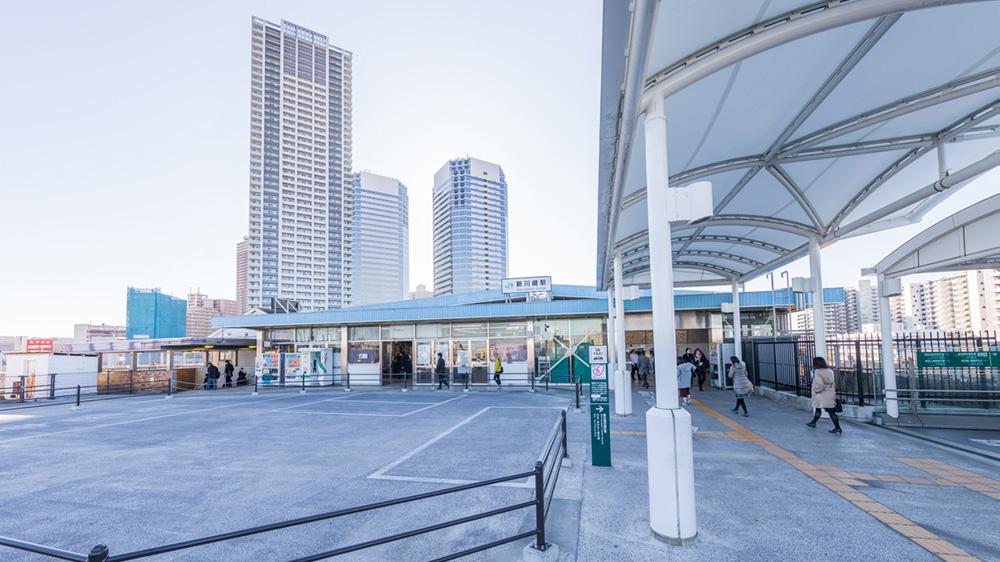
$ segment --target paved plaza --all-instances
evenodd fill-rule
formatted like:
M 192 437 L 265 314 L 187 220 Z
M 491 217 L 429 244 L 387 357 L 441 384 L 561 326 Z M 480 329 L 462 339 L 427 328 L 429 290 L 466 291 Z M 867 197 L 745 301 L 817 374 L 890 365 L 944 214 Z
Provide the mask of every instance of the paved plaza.
M 827 419 L 816 429 L 806 428 L 807 413 L 756 397 L 749 399 L 750 417 L 731 415 L 731 391 L 694 391 L 693 419 L 699 543 L 689 547 L 670 547 L 654 539 L 649 529 L 644 412 L 654 401 L 650 391 L 633 391 L 636 416 L 612 419 L 613 468 L 590 467 L 588 415 L 573 413 L 573 393 L 562 390 L 471 391 L 329 390 L 268 392 L 255 397 L 242 391 L 184 393 L 168 400 L 160 396 L 86 403 L 74 412 L 69 405 L 6 410 L 0 416 L 0 534 L 81 553 L 102 542 L 116 554 L 531 470 L 561 408 L 568 408 L 570 466 L 563 470 L 548 521 L 550 540 L 558 544 L 562 560 L 999 560 L 1000 540 L 995 530 L 1000 503 L 1000 465 L 880 428 L 847 422 L 842 436 L 829 435 Z M 527 479 L 161 556 L 157 560 L 287 560 L 531 499 L 534 486 Z M 338 558 L 349 560 L 426 560 L 534 528 L 534 513 L 527 509 Z M 473 556 L 469 560 L 518 560 L 526 541 Z M 2 548 L 0 560 L 47 560 L 42 557 Z

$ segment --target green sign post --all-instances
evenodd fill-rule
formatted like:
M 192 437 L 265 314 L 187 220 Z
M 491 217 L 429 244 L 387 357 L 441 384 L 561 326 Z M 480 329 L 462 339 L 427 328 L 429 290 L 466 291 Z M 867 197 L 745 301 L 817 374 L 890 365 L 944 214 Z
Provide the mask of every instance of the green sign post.
M 917 352 L 917 365 L 918 369 L 935 368 L 1000 368 L 1000 351 L 980 351 L 974 352 L 958 351 L 950 352 Z
M 610 433 L 610 417 L 609 394 L 607 362 L 607 346 L 590 346 L 590 385 L 591 393 L 590 400 L 592 455 L 592 466 L 611 466 Z

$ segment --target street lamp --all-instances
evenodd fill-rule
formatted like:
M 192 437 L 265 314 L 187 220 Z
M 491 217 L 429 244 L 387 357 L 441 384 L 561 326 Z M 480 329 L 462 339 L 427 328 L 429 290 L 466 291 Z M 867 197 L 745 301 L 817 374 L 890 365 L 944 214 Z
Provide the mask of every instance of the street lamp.
M 776 307 L 774 297 L 774 280 L 773 271 L 766 274 L 766 275 L 770 280 L 771 292 L 772 318 L 772 336 L 776 338 Z
M 790 276 L 787 270 L 781 272 L 781 277 L 785 278 L 786 282 L 786 319 L 788 319 L 788 313 L 791 309 L 791 295 Z

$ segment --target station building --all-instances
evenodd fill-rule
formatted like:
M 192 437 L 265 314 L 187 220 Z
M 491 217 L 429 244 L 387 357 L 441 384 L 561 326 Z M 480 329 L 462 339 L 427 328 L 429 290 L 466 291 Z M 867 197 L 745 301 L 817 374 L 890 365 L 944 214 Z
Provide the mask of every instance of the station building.
M 531 302 L 494 290 L 324 311 L 282 314 L 265 314 L 213 318 L 214 327 L 257 329 L 257 369 L 263 384 L 294 384 L 306 377 L 311 384 L 383 385 L 410 379 L 416 384 L 434 384 L 433 370 L 438 352 L 445 360 L 449 377 L 460 384 L 487 385 L 491 380 L 494 356 L 500 355 L 505 382 L 528 385 L 531 381 L 568 382 L 573 376 L 589 373 L 587 346 L 607 344 L 608 293 L 586 286 L 552 285 L 551 300 Z M 722 345 L 733 342 L 732 313 L 722 311 L 732 300 L 732 293 L 678 292 L 675 298 L 678 348 L 701 348 L 709 357 L 723 350 Z M 743 336 L 771 335 L 773 311 L 783 312 L 805 303 L 795 301 L 798 296 L 785 291 L 741 292 L 740 301 Z M 652 331 L 652 303 L 648 291 L 641 291 L 638 299 L 625 301 L 625 346 L 644 350 L 654 355 Z M 826 289 L 826 302 L 843 302 L 843 289 Z

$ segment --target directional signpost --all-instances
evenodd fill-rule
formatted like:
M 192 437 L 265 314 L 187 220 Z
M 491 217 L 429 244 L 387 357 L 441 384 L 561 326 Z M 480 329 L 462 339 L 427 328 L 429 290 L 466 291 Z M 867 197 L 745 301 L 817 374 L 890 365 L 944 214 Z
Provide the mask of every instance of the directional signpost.
M 930 368 L 1000 368 L 1000 351 L 952 351 L 950 352 L 917 352 L 917 367 L 921 369 Z
M 591 394 L 590 398 L 591 420 L 592 460 L 592 466 L 611 466 L 610 435 L 610 419 L 607 356 L 607 346 L 590 346 L 589 353 L 591 370 L 590 375 L 590 384 Z

